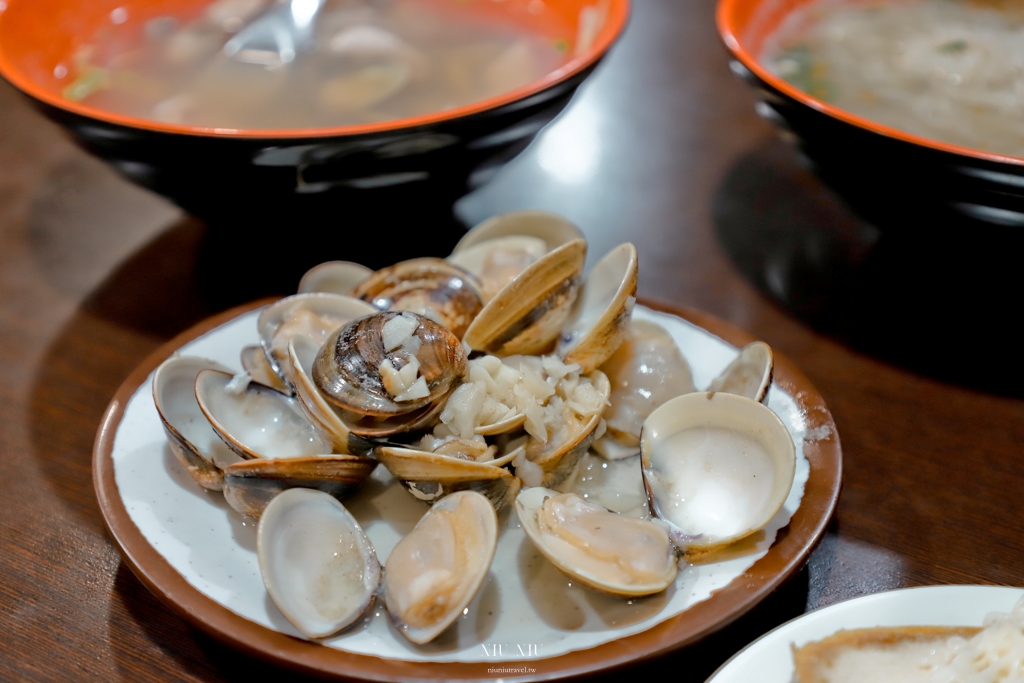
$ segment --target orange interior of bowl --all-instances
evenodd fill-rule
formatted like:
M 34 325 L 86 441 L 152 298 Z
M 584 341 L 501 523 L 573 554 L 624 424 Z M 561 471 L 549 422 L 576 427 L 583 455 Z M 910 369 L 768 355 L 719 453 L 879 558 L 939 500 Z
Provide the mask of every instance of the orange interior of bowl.
M 564 41 L 571 57 L 554 71 L 535 82 L 502 95 L 441 112 L 357 126 L 287 130 L 239 130 L 168 124 L 118 114 L 66 99 L 62 94 L 69 77 L 60 75 L 78 49 L 85 44 L 103 44 L 104 33 L 115 34 L 112 12 L 127 13 L 127 20 L 116 29 L 117 39 L 123 46 L 139 35 L 146 20 L 169 15 L 184 21 L 198 16 L 212 0 L 0 0 L 0 75 L 31 96 L 59 108 L 90 117 L 130 127 L 176 133 L 246 137 L 310 137 L 368 133 L 433 123 L 495 108 L 543 90 L 587 68 L 603 55 L 626 26 L 630 0 L 418 0 L 447 10 L 466 11 L 503 21 L 555 40 Z M 590 44 L 578 46 L 582 13 L 599 13 L 604 19 Z
M 767 70 L 759 61 L 764 42 L 792 11 L 818 0 L 718 0 L 717 21 L 720 33 L 729 50 L 752 72 L 764 82 L 795 100 L 833 117 L 867 130 L 914 144 L 939 150 L 1000 163 L 1024 165 L 1024 159 L 987 152 L 951 144 L 905 132 L 850 113 L 809 95 Z M 848 0 L 853 3 L 859 0 Z

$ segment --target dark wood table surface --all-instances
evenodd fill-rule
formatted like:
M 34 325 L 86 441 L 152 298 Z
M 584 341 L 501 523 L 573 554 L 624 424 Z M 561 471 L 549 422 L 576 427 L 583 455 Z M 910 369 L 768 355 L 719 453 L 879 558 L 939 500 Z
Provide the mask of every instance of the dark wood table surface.
M 683 680 L 702 680 L 745 643 L 802 612 L 868 593 L 907 586 L 953 583 L 1024 585 L 1024 405 L 1014 320 L 1020 311 L 1016 236 L 947 234 L 938 226 L 892 226 L 884 232 L 859 220 L 807 169 L 795 149 L 755 114 L 753 94 L 731 74 L 713 22 L 714 0 L 637 0 L 626 34 L 561 118 L 490 184 L 461 201 L 458 214 L 469 224 L 506 210 L 535 207 L 561 212 L 582 227 L 596 255 L 627 239 L 640 249 L 640 295 L 703 309 L 755 334 L 795 361 L 822 393 L 833 412 L 844 450 L 844 489 L 831 529 L 799 576 L 731 627 L 669 658 Z M 104 529 L 93 491 L 89 459 L 99 419 L 115 390 L 129 372 L 164 340 L 228 304 L 201 273 L 208 229 L 161 199 L 135 187 L 74 146 L 6 84 L 0 84 L 0 476 L 0 634 L 0 680 L 158 681 L 240 681 L 270 670 L 200 634 L 154 598 L 124 564 Z

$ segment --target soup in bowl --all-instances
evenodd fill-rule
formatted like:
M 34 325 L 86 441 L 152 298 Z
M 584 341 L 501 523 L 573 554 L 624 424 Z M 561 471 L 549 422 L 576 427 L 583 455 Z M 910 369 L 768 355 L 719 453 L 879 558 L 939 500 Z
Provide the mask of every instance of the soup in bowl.
M 133 180 L 168 197 L 196 215 L 218 224 L 233 225 L 284 219 L 326 223 L 345 231 L 355 213 L 385 217 L 398 206 L 444 207 L 516 154 L 560 111 L 624 29 L 629 0 L 315 0 L 92 0 L 0 0 L 0 73 L 51 117 L 67 127 L 79 142 Z M 231 47 L 262 14 L 289 12 L 294 50 L 266 50 L 249 39 Z
M 795 133 L 820 174 L 879 227 L 919 231 L 980 222 L 996 226 L 1024 227 L 1024 125 L 1019 114 L 1024 111 L 1024 8 L 1010 0 L 719 0 L 718 21 L 723 39 L 736 59 L 733 69 L 748 79 L 764 97 L 758 112 Z

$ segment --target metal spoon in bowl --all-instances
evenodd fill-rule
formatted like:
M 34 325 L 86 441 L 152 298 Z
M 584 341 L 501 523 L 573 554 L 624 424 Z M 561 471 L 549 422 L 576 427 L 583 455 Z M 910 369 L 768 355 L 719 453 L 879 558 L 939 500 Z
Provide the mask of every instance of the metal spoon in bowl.
M 311 39 L 315 19 L 327 0 L 279 0 L 241 29 L 224 45 L 223 54 L 230 59 L 272 68 L 293 62 L 300 48 Z

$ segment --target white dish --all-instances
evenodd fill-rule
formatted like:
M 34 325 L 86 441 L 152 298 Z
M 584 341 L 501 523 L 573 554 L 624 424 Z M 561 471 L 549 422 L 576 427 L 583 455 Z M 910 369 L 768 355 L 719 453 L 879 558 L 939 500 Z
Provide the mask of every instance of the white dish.
M 992 612 L 1009 612 L 1024 593 L 1022 588 L 965 585 L 917 587 L 868 595 L 833 605 L 805 614 L 774 629 L 749 645 L 734 656 L 709 678 L 707 683 L 790 683 L 794 674 L 792 648 L 827 637 L 842 629 L 868 628 L 883 626 L 981 626 L 985 616 Z
M 571 584 L 534 550 L 512 515 L 503 514 L 498 522 L 504 527 L 489 578 L 459 625 L 426 646 L 413 646 L 396 632 L 381 609 L 373 610 L 361 625 L 320 642 L 327 646 L 362 655 L 421 662 L 472 662 L 519 661 L 527 657 L 549 657 L 592 647 L 644 631 L 710 597 L 712 592 L 729 584 L 764 555 L 800 504 L 810 468 L 803 452 L 804 439 L 827 438 L 829 434 L 808 434 L 807 420 L 793 396 L 774 387 L 768 405 L 779 414 L 795 440 L 798 459 L 796 478 L 785 506 L 760 535 L 731 548 L 705 563 L 688 566 L 669 590 L 652 597 L 630 601 L 605 597 Z M 150 376 L 132 395 L 117 426 L 111 455 L 118 492 L 130 517 L 150 545 L 196 590 L 234 613 L 271 630 L 302 638 L 267 597 L 256 561 L 254 525 L 229 508 L 220 494 L 207 492 L 192 481 L 170 453 L 152 401 Z M 384 564 L 392 547 L 427 509 L 398 485 L 382 467 L 377 470 L 358 495 L 345 503 L 364 527 Z M 662 324 L 671 333 L 692 366 L 695 385 L 704 386 L 736 356 L 737 349 L 699 327 L 677 317 L 637 306 L 633 315 Z M 256 343 L 256 310 L 222 325 L 184 345 L 178 353 L 205 357 L 239 369 L 239 351 L 244 345 Z M 496 657 L 493 644 L 511 645 Z M 524 654 L 519 644 L 533 645 Z

